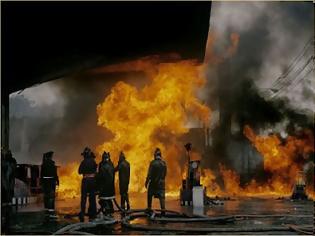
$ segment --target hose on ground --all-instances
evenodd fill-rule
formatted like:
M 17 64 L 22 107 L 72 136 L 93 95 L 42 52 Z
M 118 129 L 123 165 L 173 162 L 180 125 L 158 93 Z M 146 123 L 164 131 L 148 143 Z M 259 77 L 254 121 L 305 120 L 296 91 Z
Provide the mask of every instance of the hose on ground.
M 291 225 L 288 225 L 289 228 L 298 233 L 308 235 L 313 235 L 314 233 L 314 229 L 312 225 L 303 226 L 299 226 L 293 225 L 289 224 Z
M 113 220 L 115 219 L 110 220 L 106 219 L 108 220 L 103 220 L 88 222 L 81 222 L 68 225 L 60 229 L 53 234 L 54 235 L 58 235 L 63 234 L 67 232 L 73 231 L 77 231 L 83 228 L 92 228 L 101 225 L 111 225 L 115 224 L 119 222 L 118 220 Z
M 305 218 L 312 217 L 312 215 L 291 215 L 287 214 L 277 215 L 253 215 L 247 214 L 249 215 L 242 214 L 244 215 L 234 215 L 234 217 L 239 218 L 268 218 L 266 217 L 271 218 L 281 218 L 286 217 L 290 218 L 288 217 L 301 218 Z
M 113 198 L 114 203 L 119 212 L 125 213 L 121 221 L 120 221 L 104 216 L 102 220 L 98 220 L 86 223 L 81 222 L 65 226 L 54 233 L 55 235 L 68 233 L 86 235 L 90 234 L 79 230 L 83 229 L 95 227 L 99 225 L 110 225 L 121 222 L 122 226 L 130 229 L 142 231 L 154 231 L 183 232 L 218 233 L 241 232 L 265 232 L 280 231 L 287 232 L 292 231 L 305 234 L 312 234 L 312 226 L 307 225 L 303 227 L 294 225 L 268 226 L 233 227 L 187 227 L 173 228 L 156 225 L 131 224 L 130 221 L 142 217 L 148 217 L 151 221 L 168 223 L 211 222 L 229 223 L 238 220 L 242 220 L 252 218 L 285 217 L 296 217 L 300 218 L 309 217 L 312 215 L 225 215 L 212 217 L 206 216 L 198 216 L 192 217 L 180 212 L 169 210 L 152 209 L 151 214 L 145 209 L 141 209 L 125 210 L 120 207 L 115 198 Z M 163 217 L 161 213 L 166 213 Z
M 290 227 L 281 226 L 259 227 L 237 227 L 221 228 L 223 227 L 217 228 L 213 228 L 205 227 L 207 228 L 187 227 L 173 228 L 157 226 L 151 226 L 136 224 L 131 224 L 125 220 L 123 220 L 122 223 L 125 227 L 135 230 L 148 231 L 156 231 L 183 232 L 204 232 L 202 233 L 211 232 L 217 233 L 222 232 L 260 232 L 281 231 L 291 231 Z
M 204 228 L 196 227 L 188 227 L 174 228 L 159 226 L 136 224 L 130 224 L 130 220 L 133 220 L 137 218 L 146 216 L 145 211 L 138 211 L 134 214 L 130 214 L 122 219 L 121 223 L 124 227 L 129 228 L 134 230 L 147 231 L 155 231 L 182 232 L 200 232 L 204 233 L 209 232 L 217 233 L 242 232 L 266 232 L 279 231 L 288 232 L 293 231 L 308 234 L 312 234 L 312 226 L 310 225 L 304 226 L 304 227 L 292 225 L 272 226 L 256 227 L 231 227 L 227 228 L 209 227 Z M 219 222 L 230 222 L 240 217 L 245 218 L 256 218 L 254 217 L 260 218 L 272 216 L 277 217 L 289 217 L 292 215 L 235 215 L 233 216 L 205 217 L 189 218 L 183 218 L 151 217 L 150 220 L 154 221 L 158 221 L 171 222 L 173 223 L 178 222 Z M 310 217 L 310 215 L 296 215 L 299 217 Z
M 177 218 L 161 217 L 157 217 L 150 219 L 153 221 L 168 222 L 172 223 L 181 222 L 218 222 L 231 222 L 235 221 L 235 217 L 233 216 L 223 216 L 219 217 L 208 217 L 200 218 L 202 217 L 192 218 Z
M 69 232 L 69 234 L 74 235 L 93 235 L 91 234 L 86 232 L 80 231 L 71 230 L 67 232 Z
M 118 209 L 120 212 L 124 213 L 128 212 L 126 210 L 120 207 L 115 198 L 113 200 L 115 205 Z

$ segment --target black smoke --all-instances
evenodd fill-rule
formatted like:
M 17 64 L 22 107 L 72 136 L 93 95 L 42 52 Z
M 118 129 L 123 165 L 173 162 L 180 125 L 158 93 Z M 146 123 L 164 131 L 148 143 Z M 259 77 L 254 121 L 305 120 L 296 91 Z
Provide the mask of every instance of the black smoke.
M 307 79 L 299 84 L 300 90 L 292 90 L 273 99 L 268 99 L 262 95 L 262 91 L 272 87 L 273 82 L 283 73 L 285 73 L 292 61 L 310 38 L 314 36 L 314 9 L 312 3 L 262 2 L 243 3 L 239 2 L 214 2 L 212 12 L 209 32 L 215 34 L 217 38 L 214 44 L 213 52 L 219 55 L 226 50 L 230 35 L 234 33 L 239 34 L 239 42 L 237 50 L 234 55 L 226 59 L 218 65 L 209 64 L 208 71 L 208 89 L 207 102 L 212 109 L 220 111 L 218 122 L 214 124 L 211 133 L 213 141 L 212 147 L 206 152 L 205 161 L 207 167 L 217 170 L 220 163 L 232 169 L 236 169 L 245 159 L 235 157 L 243 155 L 244 149 L 251 145 L 243 133 L 243 125 L 249 125 L 257 132 L 282 124 L 282 131 L 288 134 L 296 135 L 299 129 L 307 128 L 313 130 L 314 121 L 313 117 L 315 96 Z M 302 61 L 307 60 L 309 55 L 313 53 L 314 48 L 310 47 L 310 52 L 303 57 Z M 231 128 L 238 125 L 238 131 L 233 133 Z M 257 162 L 261 161 L 257 154 Z

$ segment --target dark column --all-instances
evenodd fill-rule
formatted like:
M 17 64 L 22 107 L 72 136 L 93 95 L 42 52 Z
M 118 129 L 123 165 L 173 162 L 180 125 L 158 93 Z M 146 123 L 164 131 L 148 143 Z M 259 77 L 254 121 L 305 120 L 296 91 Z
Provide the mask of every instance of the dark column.
M 7 91 L 3 91 L 2 89 L 1 98 L 1 147 L 7 150 L 9 149 L 9 94 Z

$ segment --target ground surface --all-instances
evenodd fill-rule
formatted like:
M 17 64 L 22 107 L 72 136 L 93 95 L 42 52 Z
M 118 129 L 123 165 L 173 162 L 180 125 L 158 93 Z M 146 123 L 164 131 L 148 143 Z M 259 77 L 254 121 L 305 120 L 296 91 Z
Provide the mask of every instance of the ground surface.
M 203 228 L 207 227 L 222 228 L 257 227 L 281 226 L 289 224 L 298 225 L 313 225 L 314 221 L 314 201 L 292 201 L 287 199 L 265 198 L 249 198 L 235 199 L 237 198 L 226 201 L 223 201 L 223 205 L 215 205 L 207 206 L 202 209 L 195 209 L 190 206 L 180 206 L 179 201 L 175 199 L 167 199 L 166 205 L 167 209 L 185 213 L 191 216 L 196 215 L 221 216 L 232 215 L 264 215 L 264 217 L 248 218 L 229 223 L 211 223 L 207 222 L 189 223 L 154 223 L 144 217 L 131 221 L 132 224 L 138 224 L 162 227 L 169 230 L 163 231 L 137 231 L 124 228 L 120 224 L 110 227 L 101 226 L 87 231 L 96 234 L 168 234 L 172 233 L 172 228 L 198 227 Z M 71 199 L 67 200 L 57 200 L 56 205 L 58 214 L 58 218 L 55 222 L 45 220 L 42 204 L 33 204 L 18 209 L 18 213 L 13 216 L 12 221 L 12 233 L 23 234 L 49 234 L 53 233 L 67 224 L 78 222 L 78 217 L 68 217 L 74 215 L 79 211 L 79 199 Z M 140 194 L 130 196 L 132 209 L 146 208 L 146 200 L 145 195 Z M 269 231 L 267 232 L 255 232 L 255 234 L 297 234 L 295 231 Z M 158 201 L 154 199 L 153 208 L 158 208 Z M 114 217 L 120 219 L 120 213 L 115 213 Z M 184 231 L 176 232 L 178 234 L 188 234 Z M 244 232 L 244 234 L 254 234 L 253 232 Z M 235 234 L 242 234 L 242 232 L 234 233 Z

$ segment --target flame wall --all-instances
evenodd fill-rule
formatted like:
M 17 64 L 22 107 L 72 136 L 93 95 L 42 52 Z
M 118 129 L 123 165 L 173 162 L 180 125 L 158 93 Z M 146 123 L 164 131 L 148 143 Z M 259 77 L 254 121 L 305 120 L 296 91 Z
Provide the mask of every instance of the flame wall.
M 179 137 L 188 132 L 187 123 L 191 117 L 205 124 L 209 123 L 211 109 L 201 102 L 197 95 L 199 91 L 206 83 L 203 67 L 194 61 L 181 61 L 165 63 L 161 63 L 155 58 L 146 58 L 144 59 L 106 67 L 96 71 L 109 72 L 134 71 L 144 71 L 150 80 L 148 84 L 140 89 L 127 83 L 120 81 L 115 84 L 102 103 L 97 106 L 98 125 L 104 128 L 104 132 L 111 131 L 112 138 L 97 147 L 98 162 L 103 151 L 110 151 L 113 162 L 117 164 L 119 152 L 123 150 L 131 166 L 131 172 L 130 191 L 141 192 L 145 191 L 144 184 L 149 164 L 153 157 L 154 148 L 158 147 L 162 150 L 162 154 L 167 164 L 168 169 L 167 178 L 167 186 L 168 193 L 177 192 L 180 188 L 182 172 L 186 158 L 183 154 L 183 143 L 179 142 Z M 75 195 L 79 196 L 80 184 L 80 178 L 77 173 L 78 163 L 74 163 L 61 168 L 59 192 L 61 196 L 70 197 Z
M 113 139 L 104 143 L 98 147 L 98 154 L 101 155 L 103 151 L 109 151 L 112 155 L 114 162 L 117 162 L 118 155 L 120 151 L 124 151 L 128 160 L 131 165 L 131 180 L 130 187 L 131 191 L 144 191 L 144 183 L 146 176 L 149 163 L 153 158 L 153 152 L 156 147 L 160 147 L 168 167 L 167 182 L 167 190 L 178 190 L 181 183 L 182 158 L 179 154 L 183 148 L 181 143 L 178 142 L 178 138 L 189 131 L 186 125 L 188 121 L 188 115 L 191 114 L 196 118 L 207 124 L 209 120 L 210 113 L 210 109 L 202 103 L 197 97 L 197 92 L 205 83 L 205 79 L 202 75 L 200 68 L 194 61 L 182 61 L 174 63 L 164 63 L 151 65 L 149 74 L 151 81 L 148 85 L 139 90 L 132 86 L 122 82 L 118 82 L 112 89 L 110 94 L 105 98 L 104 102 L 97 106 L 98 121 L 98 125 L 110 130 L 113 134 Z

